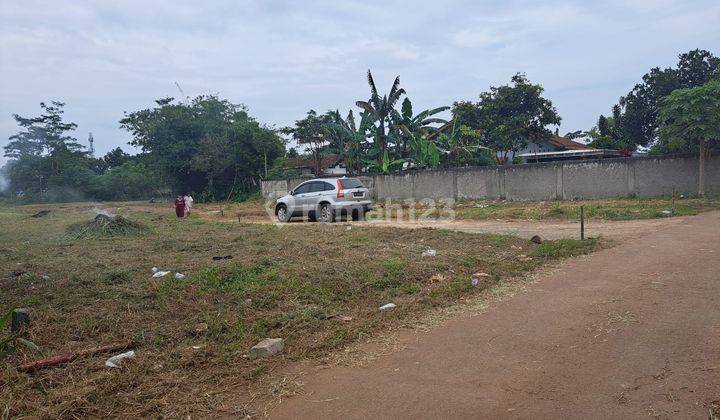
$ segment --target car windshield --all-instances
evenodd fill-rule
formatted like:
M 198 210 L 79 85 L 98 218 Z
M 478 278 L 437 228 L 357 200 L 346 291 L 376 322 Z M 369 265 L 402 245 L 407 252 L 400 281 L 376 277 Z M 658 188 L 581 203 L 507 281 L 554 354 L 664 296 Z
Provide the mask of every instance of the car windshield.
M 363 188 L 364 187 L 362 183 L 358 179 L 354 178 L 343 178 L 345 179 L 340 179 L 340 181 L 344 189 L 346 189 Z

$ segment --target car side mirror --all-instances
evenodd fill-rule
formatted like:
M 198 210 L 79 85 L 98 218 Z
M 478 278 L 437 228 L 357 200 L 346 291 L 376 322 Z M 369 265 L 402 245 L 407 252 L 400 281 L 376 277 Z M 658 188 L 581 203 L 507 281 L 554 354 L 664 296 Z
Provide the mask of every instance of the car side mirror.
M 288 194 L 292 196 L 294 195 L 294 191 L 290 190 Z

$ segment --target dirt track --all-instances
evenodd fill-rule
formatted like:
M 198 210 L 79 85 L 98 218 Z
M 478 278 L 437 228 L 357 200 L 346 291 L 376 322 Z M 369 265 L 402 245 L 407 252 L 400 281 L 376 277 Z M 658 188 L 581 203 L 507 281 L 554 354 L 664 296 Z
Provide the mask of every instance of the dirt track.
M 530 291 L 493 305 L 485 314 L 454 319 L 428 333 L 406 332 L 399 337 L 405 349 L 381 358 L 364 368 L 336 367 L 315 370 L 300 378 L 304 383 L 303 395 L 286 400 L 269 414 L 275 418 L 635 418 L 651 416 L 662 418 L 709 418 L 720 397 L 720 211 L 692 217 L 669 219 L 624 238 L 619 246 L 569 261 L 540 277 L 530 287 Z

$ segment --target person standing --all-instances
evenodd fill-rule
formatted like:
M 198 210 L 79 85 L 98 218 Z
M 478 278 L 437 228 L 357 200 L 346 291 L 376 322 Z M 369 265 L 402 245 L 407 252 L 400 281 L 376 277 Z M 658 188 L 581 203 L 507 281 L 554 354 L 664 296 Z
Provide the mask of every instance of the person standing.
M 191 193 L 187 193 L 184 197 L 185 209 L 185 215 L 188 216 L 191 214 L 192 207 L 194 200 L 190 194 Z
M 175 201 L 175 208 L 176 216 L 179 218 L 183 218 L 185 214 L 185 201 L 183 196 L 182 195 L 178 195 Z

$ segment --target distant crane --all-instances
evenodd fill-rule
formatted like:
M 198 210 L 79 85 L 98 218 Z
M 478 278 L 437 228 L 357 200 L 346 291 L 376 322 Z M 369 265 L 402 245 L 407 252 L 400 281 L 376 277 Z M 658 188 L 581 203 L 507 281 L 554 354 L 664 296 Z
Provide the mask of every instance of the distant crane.
M 187 97 L 181 87 L 177 81 L 174 82 L 174 83 L 180 92 L 181 94 L 181 102 L 188 98 Z

